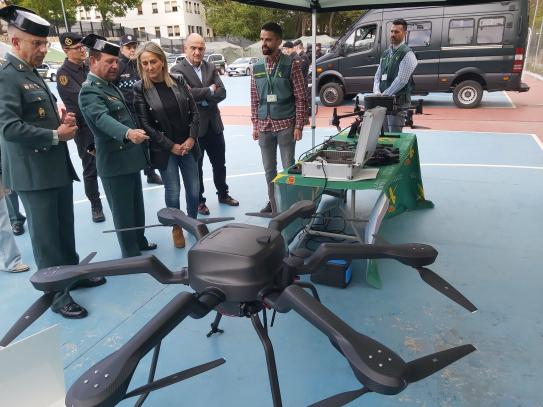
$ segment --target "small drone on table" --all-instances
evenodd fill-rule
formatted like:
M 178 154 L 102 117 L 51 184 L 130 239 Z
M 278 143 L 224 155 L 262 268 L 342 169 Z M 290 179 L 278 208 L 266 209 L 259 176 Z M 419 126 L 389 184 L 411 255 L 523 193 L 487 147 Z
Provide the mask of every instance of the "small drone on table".
M 163 284 L 188 284 L 195 292 L 180 292 L 155 316 L 122 347 L 86 371 L 69 389 L 65 401 L 67 407 L 112 407 L 125 398 L 140 396 L 135 406 L 140 406 L 150 392 L 204 372 L 225 363 L 223 358 L 156 380 L 154 376 L 162 340 L 187 317 L 202 318 L 214 310 L 218 312 L 210 333 L 218 332 L 220 315 L 250 318 L 264 348 L 274 407 L 282 406 L 281 396 L 273 348 L 267 330 L 266 308 L 281 313 L 295 311 L 329 338 L 332 345 L 347 359 L 355 376 L 362 385 L 361 389 L 335 395 L 312 405 L 322 407 L 342 406 L 370 391 L 393 396 L 411 384 L 427 377 L 474 351 L 475 346 L 468 344 L 442 351 L 408 362 L 381 343 L 353 329 L 320 302 L 312 284 L 298 281 L 298 276 L 314 272 L 331 259 L 364 259 L 391 258 L 416 269 L 425 282 L 472 312 L 477 308 L 448 283 L 426 267 L 434 262 L 438 253 L 433 247 L 423 244 L 362 244 L 324 243 L 312 254 L 296 252 L 289 255 L 281 231 L 296 219 L 314 216 L 315 206 L 312 201 L 301 201 L 274 217 L 267 228 L 247 224 L 231 223 L 210 232 L 205 223 L 188 217 L 178 209 L 164 208 L 157 213 L 162 225 L 180 225 L 199 240 L 188 252 L 188 267 L 176 272 L 170 270 L 154 256 L 142 256 L 118 260 L 90 263 L 93 253 L 78 265 L 52 267 L 40 270 L 30 278 L 35 288 L 45 292 L 23 315 L 0 342 L 0 346 L 6 346 L 48 309 L 53 299 L 52 292 L 69 288 L 82 278 L 147 273 Z M 153 348 L 154 352 L 148 383 L 131 391 L 127 389 L 139 362 Z M 264 318 L 264 326 L 259 316 L 261 311 Z

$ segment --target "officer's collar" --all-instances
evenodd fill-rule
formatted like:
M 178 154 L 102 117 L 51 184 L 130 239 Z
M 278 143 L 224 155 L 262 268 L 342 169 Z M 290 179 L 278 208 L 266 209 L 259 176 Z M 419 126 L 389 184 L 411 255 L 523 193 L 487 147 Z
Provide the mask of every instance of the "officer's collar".
M 401 43 L 396 46 L 395 47 L 392 43 L 390 47 L 393 49 L 391 50 L 397 50 L 401 45 L 405 44 L 405 38 Z
M 100 85 L 107 86 L 108 86 L 110 82 L 106 81 L 108 80 L 103 79 L 95 74 L 91 72 L 89 72 L 88 77 L 90 80 Z
M 16 69 L 20 71 L 24 71 L 28 69 L 32 71 L 36 67 L 33 67 L 14 53 L 10 52 L 9 51 L 7 55 L 11 56 L 14 60 L 13 62 Z
M 66 66 L 68 68 L 74 71 L 82 70 L 84 67 L 84 63 L 82 64 L 78 64 L 69 60 L 70 59 L 66 58 L 64 63 Z

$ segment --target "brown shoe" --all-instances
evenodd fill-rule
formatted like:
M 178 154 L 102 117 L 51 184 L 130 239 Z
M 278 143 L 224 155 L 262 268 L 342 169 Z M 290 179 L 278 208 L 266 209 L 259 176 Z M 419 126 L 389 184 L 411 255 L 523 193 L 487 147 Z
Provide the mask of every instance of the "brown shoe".
M 182 228 L 178 225 L 173 225 L 172 235 L 173 239 L 174 245 L 177 248 L 184 248 L 185 246 L 185 239 L 184 237 Z

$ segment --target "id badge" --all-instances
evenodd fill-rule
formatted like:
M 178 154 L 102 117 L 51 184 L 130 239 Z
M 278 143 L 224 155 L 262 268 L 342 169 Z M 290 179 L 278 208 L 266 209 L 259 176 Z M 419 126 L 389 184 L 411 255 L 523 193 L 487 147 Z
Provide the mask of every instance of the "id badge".
M 381 81 L 386 81 L 387 79 L 387 74 L 382 74 L 381 79 Z
M 277 101 L 277 95 L 275 94 L 268 94 L 267 97 L 267 102 L 270 103 L 276 103 Z

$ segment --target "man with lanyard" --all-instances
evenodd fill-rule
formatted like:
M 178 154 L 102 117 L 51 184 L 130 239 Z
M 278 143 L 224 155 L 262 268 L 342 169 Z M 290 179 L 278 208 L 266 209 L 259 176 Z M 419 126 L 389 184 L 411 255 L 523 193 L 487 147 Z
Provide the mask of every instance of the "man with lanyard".
M 63 50 L 67 56 L 63 64 L 57 71 L 57 89 L 67 111 L 75 113 L 78 129 L 75 138 L 79 156 L 82 162 L 85 193 L 91 204 L 92 222 L 101 222 L 105 221 L 105 217 L 103 213 L 98 184 L 95 155 L 94 139 L 92 134 L 85 122 L 78 105 L 78 97 L 81 85 L 86 79 L 88 72 L 88 67 L 85 63 L 87 56 L 86 49 L 81 43 L 82 37 L 76 33 L 67 32 L 60 35 L 59 39 Z
M 377 95 L 396 96 L 399 109 L 397 113 L 393 114 L 387 114 L 383 127 L 385 132 L 401 132 L 404 125 L 411 99 L 410 95 L 412 86 L 412 76 L 417 64 L 417 60 L 415 54 L 405 43 L 405 39 L 407 31 L 407 24 L 405 20 L 401 19 L 397 19 L 392 22 L 390 34 L 390 39 L 391 45 L 384 53 L 374 78 L 373 93 Z
M 90 72 L 82 85 L 79 97 L 79 106 L 86 122 L 94 136 L 96 148 L 96 162 L 98 174 L 101 178 L 116 229 L 131 229 L 117 232 L 117 236 L 123 257 L 139 256 L 144 251 L 156 249 L 157 245 L 146 240 L 144 233 L 145 215 L 140 171 L 148 164 L 144 142 L 149 139 L 144 130 L 138 129 L 121 92 L 112 82 L 117 77 L 119 46 L 108 41 L 103 37 L 90 33 L 80 42 L 89 48 Z
M 137 70 L 136 56 L 137 42 L 137 38 L 133 35 L 123 35 L 120 41 L 121 51 L 119 57 L 119 66 L 117 76 L 114 83 L 122 92 L 128 107 L 133 118 L 136 118 L 135 108 L 133 103 L 134 99 L 133 88 L 136 82 L 141 79 Z M 162 185 L 163 183 L 161 178 L 152 167 L 148 166 L 144 169 L 144 174 L 147 178 L 147 183 Z
M 73 193 L 73 181 L 78 179 L 70 159 L 67 142 L 75 136 L 77 130 L 75 114 L 71 113 L 64 114 L 60 118 L 57 109 L 56 100 L 35 68 L 43 63 L 48 47 L 49 23 L 30 10 L 17 6 L 8 6 L 0 9 L 0 17 L 8 22 L 8 35 L 12 49 L 0 67 L 0 92 L 2 99 L 0 106 L 0 137 L 2 152 L 2 174 L 5 187 L 17 192 L 26 210 L 34 258 L 38 269 L 56 266 L 79 264 L 79 257 L 75 248 Z M 67 290 L 56 293 L 50 309 L 67 318 L 84 318 L 88 312 L 75 302 Z M 105 283 L 105 278 L 92 278 L 78 281 L 77 286 L 93 287 Z
M 273 181 L 277 174 L 277 145 L 279 147 L 283 169 L 294 165 L 295 143 L 301 139 L 306 113 L 305 89 L 300 60 L 281 54 L 282 28 L 276 22 L 268 22 L 262 26 L 260 36 L 262 43 L 262 52 L 265 57 L 265 61 L 260 61 L 254 65 L 251 81 L 251 119 L 253 123 L 253 139 L 259 142 L 268 190 L 269 203 L 261 210 L 262 213 L 277 212 Z

